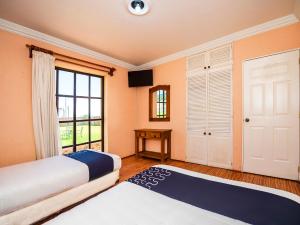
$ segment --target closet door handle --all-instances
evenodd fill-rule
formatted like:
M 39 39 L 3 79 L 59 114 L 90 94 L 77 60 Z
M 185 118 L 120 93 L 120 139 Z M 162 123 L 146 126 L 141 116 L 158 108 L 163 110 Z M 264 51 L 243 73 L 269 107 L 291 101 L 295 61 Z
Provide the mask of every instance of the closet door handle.
M 204 132 L 203 135 L 206 135 L 206 132 Z
M 209 132 L 208 135 L 211 135 L 211 132 Z
M 206 69 L 206 67 L 203 68 Z
M 208 66 L 208 69 L 210 69 L 210 66 Z

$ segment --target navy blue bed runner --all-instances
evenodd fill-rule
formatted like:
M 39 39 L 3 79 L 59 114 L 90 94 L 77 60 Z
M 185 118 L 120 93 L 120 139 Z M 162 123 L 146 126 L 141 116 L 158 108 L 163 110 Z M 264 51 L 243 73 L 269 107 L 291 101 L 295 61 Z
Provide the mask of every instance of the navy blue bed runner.
M 83 150 L 65 155 L 66 156 L 81 162 L 87 165 L 89 170 L 89 181 L 90 181 L 105 175 L 113 171 L 114 169 L 114 164 L 113 159 L 111 156 L 104 154 L 92 151 L 87 150 Z
M 164 169 L 157 167 L 153 167 L 144 171 L 129 179 L 128 181 L 169 197 L 189 204 L 212 212 L 216 213 L 251 224 L 262 225 L 300 225 L 300 204 L 292 200 L 270 193 L 232 185 L 208 180 L 191 176 L 173 171 Z

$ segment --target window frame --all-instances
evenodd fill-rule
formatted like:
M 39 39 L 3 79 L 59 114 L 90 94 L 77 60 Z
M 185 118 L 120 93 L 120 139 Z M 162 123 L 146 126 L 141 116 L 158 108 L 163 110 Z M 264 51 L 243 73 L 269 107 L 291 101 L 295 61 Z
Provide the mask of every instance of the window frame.
M 149 89 L 149 121 L 152 122 L 161 122 L 170 121 L 170 85 L 159 85 Z M 158 91 L 163 91 L 163 101 L 155 102 L 156 104 L 154 107 L 153 100 L 153 94 Z M 153 117 L 153 111 L 155 111 L 157 116 L 157 110 L 158 110 L 162 108 L 160 106 L 159 109 L 157 109 L 157 103 L 162 105 L 163 113 L 163 115 L 158 116 L 160 117 Z M 156 99 L 156 94 L 155 97 Z M 166 112 L 165 110 L 166 108 Z
M 104 152 L 104 98 L 104 76 L 73 70 L 60 67 L 55 67 L 56 77 L 56 102 L 57 114 L 59 109 L 59 97 L 63 97 L 72 98 L 73 102 L 73 115 L 71 120 L 60 121 L 58 116 L 59 124 L 64 123 L 73 123 L 73 141 L 72 139 L 73 144 L 66 146 L 62 146 L 63 149 L 68 148 L 73 148 L 73 152 L 77 152 L 77 146 L 85 145 L 89 145 L 90 150 L 93 143 L 101 142 L 101 151 Z M 73 73 L 73 95 L 59 94 L 59 71 L 69 72 Z M 88 96 L 76 96 L 76 88 L 77 74 L 84 75 L 88 76 Z M 79 122 L 88 122 L 88 128 L 89 132 L 88 136 L 88 142 L 77 144 L 76 142 L 77 136 L 76 138 L 77 133 L 76 124 Z M 76 107 L 77 99 L 88 99 L 88 119 L 76 119 Z M 91 119 L 91 100 L 96 99 L 101 100 L 101 119 Z M 100 78 L 101 82 L 101 93 L 100 97 L 91 97 L 91 77 Z M 92 141 L 91 138 L 91 123 L 96 121 L 101 121 L 101 139 Z

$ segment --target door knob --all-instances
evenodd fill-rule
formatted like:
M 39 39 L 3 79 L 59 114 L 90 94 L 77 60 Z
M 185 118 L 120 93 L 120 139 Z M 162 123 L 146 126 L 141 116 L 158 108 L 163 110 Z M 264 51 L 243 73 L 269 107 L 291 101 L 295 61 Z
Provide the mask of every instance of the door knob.
M 208 135 L 211 135 L 211 132 L 209 132 Z
M 250 122 L 250 119 L 249 118 L 245 118 L 245 122 L 248 122 L 246 123 Z
M 206 135 L 206 132 L 205 132 L 202 134 Z

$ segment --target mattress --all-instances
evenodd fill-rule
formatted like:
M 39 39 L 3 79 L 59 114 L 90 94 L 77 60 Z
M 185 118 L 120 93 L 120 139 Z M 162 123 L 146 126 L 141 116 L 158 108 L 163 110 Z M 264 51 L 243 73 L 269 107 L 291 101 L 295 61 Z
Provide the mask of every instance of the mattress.
M 58 194 L 65 191 L 89 182 L 89 169 L 87 165 L 71 158 L 63 156 L 56 156 L 53 157 L 35 161 L 2 168 L 0 168 L 0 216 L 4 215 L 33 204 L 42 200 Z M 120 169 L 121 163 L 121 158 L 115 155 L 106 153 L 104 153 L 109 155 L 113 158 L 114 166 L 114 170 Z
M 157 192 L 134 183 L 126 181 L 78 206 L 62 214 L 45 224 L 50 225 L 74 225 L 85 224 L 94 225 L 98 224 L 113 225 L 152 225 L 156 224 L 165 225 L 197 225 L 201 224 L 206 225 L 210 224 L 219 225 L 228 225 L 247 224 L 247 223 L 224 215 L 207 210 Z M 281 197 L 300 205 L 300 197 L 288 192 L 247 183 L 219 178 L 198 173 L 170 166 L 157 166 L 160 168 L 188 175 L 194 178 L 200 178 L 206 181 L 222 184 L 227 184 L 239 188 L 245 188 L 251 191 L 257 191 L 266 193 Z M 277 224 L 270 216 L 270 224 Z M 187 192 L 182 192 L 182 196 L 186 196 Z M 156 180 L 152 180 L 155 186 Z M 251 211 L 246 212 L 251 215 Z
M 86 199 L 91 196 L 96 194 L 109 188 L 115 184 L 119 178 L 119 170 L 116 170 L 108 174 L 92 181 L 79 186 L 68 190 L 38 202 L 34 204 L 29 206 L 5 215 L 0 217 L 0 225 L 29 225 L 41 220 L 46 217 L 55 213 L 67 207 Z M 36 224 L 41 224 L 40 222 Z

